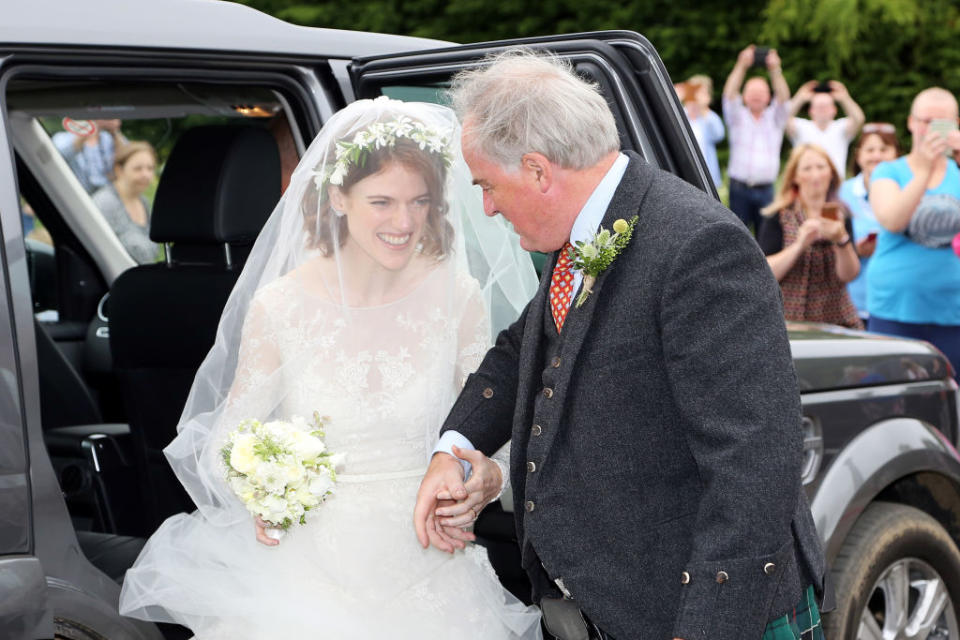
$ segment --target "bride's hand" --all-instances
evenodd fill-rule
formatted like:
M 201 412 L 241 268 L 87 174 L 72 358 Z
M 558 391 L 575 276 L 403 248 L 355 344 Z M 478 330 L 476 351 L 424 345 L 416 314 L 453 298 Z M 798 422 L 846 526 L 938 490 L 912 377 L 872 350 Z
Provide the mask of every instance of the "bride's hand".
M 425 549 L 431 544 L 438 549 L 451 553 L 457 548 L 463 548 L 464 544 L 461 540 L 451 538 L 437 520 L 435 513 L 438 507 L 442 508 L 450 504 L 438 496 L 442 494 L 464 500 L 468 496 L 463 481 L 463 469 L 458 459 L 444 452 L 439 452 L 434 454 L 418 491 L 414 514 L 414 524 L 418 539 Z
M 483 508 L 497 498 L 501 490 L 503 480 L 500 468 L 494 461 L 478 450 L 461 449 L 455 446 L 451 449 L 458 458 L 468 461 L 472 466 L 471 476 L 464 486 L 467 492 L 467 497 L 452 505 L 436 509 L 436 515 L 449 536 L 462 540 L 474 541 L 475 537 L 471 531 L 462 530 L 475 522 Z M 437 498 L 448 499 L 453 497 L 440 492 Z
M 254 519 L 256 538 L 258 542 L 268 546 L 275 546 L 279 544 L 279 540 L 272 538 L 267 535 L 266 530 L 270 525 L 259 517 L 255 517 Z

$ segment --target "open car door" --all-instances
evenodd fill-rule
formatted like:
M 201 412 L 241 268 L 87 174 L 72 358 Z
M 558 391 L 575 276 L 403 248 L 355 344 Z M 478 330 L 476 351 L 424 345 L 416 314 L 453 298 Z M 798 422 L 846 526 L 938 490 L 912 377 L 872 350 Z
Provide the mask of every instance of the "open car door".
M 484 56 L 522 45 L 535 50 L 550 52 L 569 61 L 577 72 L 598 85 L 605 96 L 617 121 L 622 149 L 634 150 L 653 165 L 669 171 L 716 197 L 715 190 L 693 134 L 665 67 L 652 44 L 644 37 L 632 31 L 605 31 L 598 32 L 491 42 L 389 56 L 355 59 L 349 69 L 356 98 L 374 98 L 382 94 L 396 99 L 442 102 L 451 77 L 458 71 L 480 65 Z

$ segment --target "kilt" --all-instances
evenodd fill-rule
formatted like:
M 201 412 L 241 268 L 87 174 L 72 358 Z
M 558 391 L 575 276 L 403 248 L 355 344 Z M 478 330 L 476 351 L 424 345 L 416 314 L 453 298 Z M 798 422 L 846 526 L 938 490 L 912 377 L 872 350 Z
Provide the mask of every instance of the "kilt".
M 806 590 L 801 600 L 793 611 L 768 623 L 762 640 L 824 640 L 824 636 L 819 609 L 816 603 L 813 587 L 809 586 Z

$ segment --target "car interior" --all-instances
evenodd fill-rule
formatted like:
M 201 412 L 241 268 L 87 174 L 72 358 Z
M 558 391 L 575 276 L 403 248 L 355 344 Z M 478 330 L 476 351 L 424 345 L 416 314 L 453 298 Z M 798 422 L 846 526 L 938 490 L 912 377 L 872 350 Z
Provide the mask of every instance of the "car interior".
M 161 450 L 172 438 L 195 373 L 213 342 L 219 316 L 256 236 L 282 194 L 281 167 L 294 167 L 304 147 L 299 127 L 283 95 L 271 88 L 246 85 L 45 80 L 31 78 L 11 80 L 5 95 L 15 155 L 36 340 L 43 433 L 81 548 L 90 562 L 119 583 L 152 532 L 167 516 L 195 508 L 166 463 Z M 146 139 L 157 149 L 159 161 L 149 225 L 152 239 L 163 247 L 155 263 L 135 264 L 51 140 L 66 117 L 79 122 L 120 117 L 126 139 Z M 295 154 L 281 163 L 281 153 Z
M 36 339 L 43 433 L 79 542 L 88 560 L 119 583 L 150 535 L 166 517 L 195 507 L 166 463 L 162 450 L 172 439 L 196 371 L 212 345 L 221 311 L 258 233 L 277 202 L 311 132 L 291 103 L 295 98 L 276 87 L 242 83 L 45 78 L 41 76 L 14 77 L 6 88 L 7 117 L 15 156 Z M 128 140 L 146 139 L 157 149 L 158 163 L 149 224 L 151 239 L 163 246 L 154 263 L 136 264 L 52 141 L 68 120 L 81 121 L 121 118 L 121 130 Z M 528 597 L 515 548 L 512 515 L 493 504 L 479 525 L 504 584 L 520 597 Z M 185 637 L 182 630 L 165 627 L 168 638 Z

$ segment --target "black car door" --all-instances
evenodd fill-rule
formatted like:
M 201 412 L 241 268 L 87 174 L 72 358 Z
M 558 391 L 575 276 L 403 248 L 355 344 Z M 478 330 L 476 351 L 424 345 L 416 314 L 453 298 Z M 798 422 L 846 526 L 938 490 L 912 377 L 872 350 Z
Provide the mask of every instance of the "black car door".
M 664 65 L 652 44 L 644 37 L 632 31 L 606 31 L 483 43 L 389 56 L 355 59 L 350 68 L 356 98 L 372 98 L 382 95 L 403 99 L 442 101 L 444 89 L 454 73 L 481 63 L 482 57 L 516 46 L 527 46 L 536 50 L 547 51 L 568 60 L 580 74 L 598 84 L 606 97 L 618 122 L 622 148 L 636 151 L 652 164 L 675 174 L 711 194 L 716 194 L 708 171 Z
M 25 417 L 28 411 L 37 411 L 27 390 L 23 388 L 22 367 L 32 368 L 33 362 L 23 363 L 18 357 L 15 345 L 16 331 L 32 331 L 32 326 L 15 322 L 10 301 L 14 295 L 23 294 L 11 285 L 10 270 L 24 270 L 26 261 L 24 246 L 17 235 L 20 211 L 14 187 L 14 177 L 8 166 L 0 162 L 0 214 L 2 246 L 0 265 L 0 629 L 4 638 L 31 640 L 53 636 L 53 617 L 48 608 L 47 590 L 44 570 L 35 554 L 33 505 L 31 498 L 30 449 Z M 6 134 L 0 121 L 0 148 L 6 148 Z M 11 238 L 8 229 L 16 230 Z

